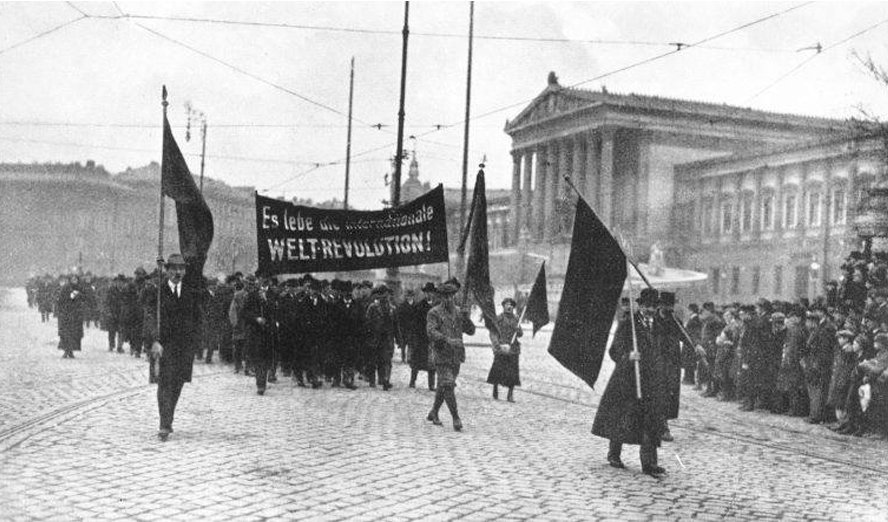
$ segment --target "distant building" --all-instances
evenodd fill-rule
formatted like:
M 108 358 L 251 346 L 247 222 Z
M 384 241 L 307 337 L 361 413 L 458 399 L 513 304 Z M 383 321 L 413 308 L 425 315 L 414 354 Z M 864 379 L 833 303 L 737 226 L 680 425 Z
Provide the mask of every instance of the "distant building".
M 31 274 L 64 272 L 78 266 L 97 274 L 131 273 L 139 265 L 150 271 L 155 266 L 157 254 L 160 168 L 157 162 L 113 176 L 91 160 L 85 164 L 0 164 L 0 281 L 6 284 L 19 284 Z M 231 187 L 211 179 L 204 179 L 204 195 L 214 215 L 215 236 L 205 269 L 207 275 L 236 270 L 253 270 L 256 263 L 255 216 L 252 187 Z M 164 255 L 178 251 L 175 205 L 167 199 L 165 210 Z

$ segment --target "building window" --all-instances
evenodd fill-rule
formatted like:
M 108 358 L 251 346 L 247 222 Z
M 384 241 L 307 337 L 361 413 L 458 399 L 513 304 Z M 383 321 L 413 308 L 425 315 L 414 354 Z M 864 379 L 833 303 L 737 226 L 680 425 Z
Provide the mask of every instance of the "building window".
M 704 200 L 702 207 L 701 219 L 703 235 L 711 235 L 713 230 L 712 224 L 713 210 L 713 204 L 712 200 Z
M 735 295 L 739 293 L 740 285 L 740 268 L 735 266 L 736 267 L 732 267 L 731 286 L 731 294 Z
M 811 227 L 817 227 L 821 225 L 821 194 L 818 192 L 810 192 L 808 195 L 808 214 L 807 225 Z
M 797 212 L 797 202 L 796 195 L 792 194 L 787 194 L 784 199 L 784 206 L 783 227 L 786 229 L 795 229 L 798 223 Z
M 775 295 L 778 296 L 782 295 L 783 287 L 783 266 L 778 265 L 774 267 L 774 286 L 773 290 Z
M 773 194 L 769 193 L 763 195 L 761 201 L 761 230 L 773 230 L 774 226 L 774 198 Z
M 751 291 L 752 294 L 755 295 L 759 294 L 760 284 L 760 278 L 761 274 L 760 267 L 757 266 L 752 268 Z
M 832 223 L 838 225 L 842 225 L 846 223 L 846 196 L 843 188 L 837 188 L 833 191 L 832 204 Z
M 740 218 L 741 232 L 749 232 L 752 228 L 753 202 L 753 195 L 750 193 L 745 193 L 742 197 L 740 210 L 741 214 Z
M 720 291 L 721 272 L 720 268 L 713 268 L 711 271 L 712 291 L 714 295 L 719 295 Z
M 732 232 L 733 212 L 733 203 L 730 201 L 724 201 L 721 205 L 721 230 L 720 228 L 722 234 L 729 234 Z

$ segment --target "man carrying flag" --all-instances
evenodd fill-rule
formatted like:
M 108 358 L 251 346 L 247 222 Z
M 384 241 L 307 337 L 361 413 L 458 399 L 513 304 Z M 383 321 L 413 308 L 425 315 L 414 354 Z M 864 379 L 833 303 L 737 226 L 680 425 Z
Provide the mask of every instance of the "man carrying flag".
M 157 398 L 160 421 L 158 438 L 165 442 L 172 431 L 174 412 L 184 383 L 191 381 L 195 347 L 199 346 L 200 334 L 201 303 L 204 295 L 202 271 L 214 233 L 212 215 L 190 172 L 172 133 L 166 114 L 166 87 L 163 91 L 163 147 L 161 169 L 161 196 L 159 217 L 158 266 L 163 264 L 162 247 L 163 243 L 164 197 L 169 197 L 175 201 L 181 254 L 171 254 L 165 264 L 166 280 L 159 284 L 155 302 L 150 308 L 155 317 L 150 317 L 152 330 L 152 354 L 151 379 L 158 384 Z

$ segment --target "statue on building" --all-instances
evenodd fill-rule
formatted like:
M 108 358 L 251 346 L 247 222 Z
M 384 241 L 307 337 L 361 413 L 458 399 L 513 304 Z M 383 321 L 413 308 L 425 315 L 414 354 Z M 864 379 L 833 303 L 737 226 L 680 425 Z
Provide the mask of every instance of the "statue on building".
M 664 258 L 664 253 L 658 240 L 650 246 L 650 255 L 648 263 L 650 274 L 657 276 L 662 275 L 665 263 Z
M 558 80 L 558 78 L 554 71 L 550 71 L 548 75 L 548 85 L 552 87 L 558 87 L 560 86 Z

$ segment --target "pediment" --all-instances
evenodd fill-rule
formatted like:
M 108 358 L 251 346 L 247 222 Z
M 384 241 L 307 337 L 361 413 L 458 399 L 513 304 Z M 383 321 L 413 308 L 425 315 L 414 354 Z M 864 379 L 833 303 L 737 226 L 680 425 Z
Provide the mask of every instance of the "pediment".
M 513 120 L 508 123 L 507 130 L 540 121 L 593 104 L 592 100 L 579 96 L 574 92 L 559 88 L 557 89 L 548 88 L 536 98 Z

